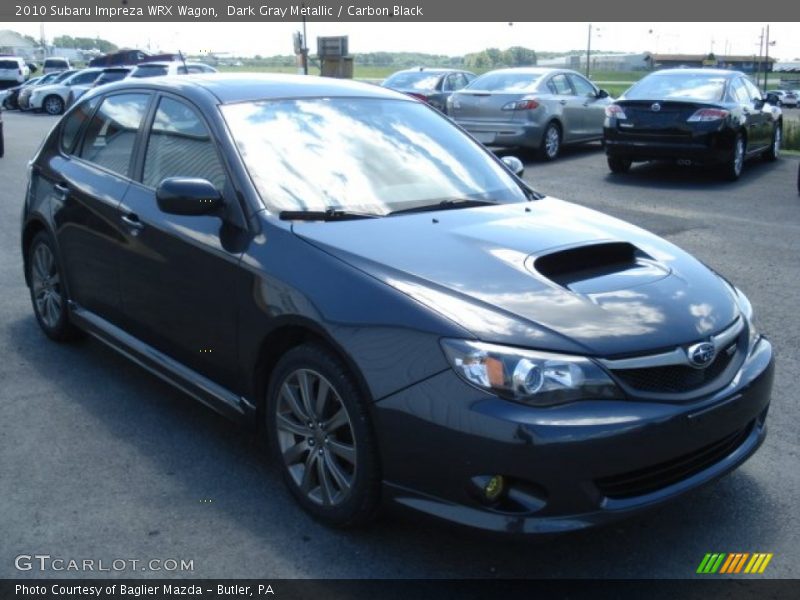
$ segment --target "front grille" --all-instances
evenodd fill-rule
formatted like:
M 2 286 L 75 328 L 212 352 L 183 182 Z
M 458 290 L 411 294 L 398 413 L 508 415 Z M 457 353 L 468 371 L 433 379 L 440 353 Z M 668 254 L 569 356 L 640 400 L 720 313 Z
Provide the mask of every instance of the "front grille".
M 612 372 L 621 382 L 636 390 L 652 393 L 676 394 L 689 392 L 701 388 L 717 379 L 728 367 L 736 354 L 736 341 L 724 349 L 720 351 L 714 361 L 706 368 L 700 369 L 685 365 L 674 365 L 633 369 L 617 369 Z
M 747 427 L 731 434 L 718 441 L 693 452 L 665 462 L 642 469 L 595 480 L 595 484 L 604 496 L 611 499 L 626 499 L 651 493 L 685 479 L 710 467 L 728 456 L 745 441 L 754 426 L 752 421 Z

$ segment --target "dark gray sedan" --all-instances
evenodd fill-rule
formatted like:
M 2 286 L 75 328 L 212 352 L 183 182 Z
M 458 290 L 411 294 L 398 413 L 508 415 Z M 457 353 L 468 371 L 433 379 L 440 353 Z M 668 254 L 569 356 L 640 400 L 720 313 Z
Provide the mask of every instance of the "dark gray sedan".
M 446 103 L 451 94 L 463 88 L 477 77 L 473 72 L 442 68 L 434 69 L 421 67 L 395 72 L 383 82 L 382 86 L 402 92 L 430 104 L 442 112 L 446 112 Z
M 590 81 L 575 71 L 560 69 L 536 68 L 513 68 L 492 71 L 479 77 L 464 89 L 453 94 L 448 101 L 447 114 L 484 144 L 495 146 L 518 146 L 538 149 L 543 159 L 552 160 L 558 156 L 562 145 L 598 140 L 602 138 L 605 107 L 612 102 L 607 92 L 598 88 Z

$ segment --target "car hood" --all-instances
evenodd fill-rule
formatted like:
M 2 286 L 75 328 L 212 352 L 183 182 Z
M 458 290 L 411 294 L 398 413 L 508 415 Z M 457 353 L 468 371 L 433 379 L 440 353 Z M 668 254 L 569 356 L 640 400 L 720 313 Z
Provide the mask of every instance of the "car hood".
M 731 289 L 716 273 L 679 248 L 653 234 L 612 217 L 553 198 L 545 198 L 534 202 L 400 215 L 392 217 L 338 222 L 299 222 L 292 225 L 296 236 L 368 273 L 450 319 L 484 341 L 608 357 L 659 350 L 704 339 L 728 326 L 740 313 Z

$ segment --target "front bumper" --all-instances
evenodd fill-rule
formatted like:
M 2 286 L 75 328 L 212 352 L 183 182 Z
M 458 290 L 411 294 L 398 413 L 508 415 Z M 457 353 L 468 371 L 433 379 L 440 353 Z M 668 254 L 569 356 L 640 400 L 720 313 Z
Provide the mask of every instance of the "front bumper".
M 385 495 L 397 504 L 447 521 L 487 531 L 516 534 L 556 533 L 580 529 L 620 519 L 665 502 L 715 479 L 739 466 L 756 451 L 766 436 L 765 420 L 770 398 L 774 370 L 771 344 L 763 338 L 752 351 L 731 384 L 716 393 L 684 404 L 647 401 L 584 401 L 551 408 L 533 408 L 488 395 L 463 383 L 452 371 L 443 372 L 377 403 L 375 414 L 384 466 Z M 509 485 L 506 497 L 490 504 L 481 496 L 481 484 L 494 474 L 503 475 Z

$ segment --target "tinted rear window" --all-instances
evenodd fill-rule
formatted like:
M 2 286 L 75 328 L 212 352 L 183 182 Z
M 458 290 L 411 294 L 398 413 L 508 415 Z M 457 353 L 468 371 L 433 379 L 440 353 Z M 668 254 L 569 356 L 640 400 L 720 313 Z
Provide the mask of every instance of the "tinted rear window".
M 15 61 L 11 60 L 0 60 L 0 69 L 16 69 L 20 68 L 20 64 Z
M 675 99 L 683 99 L 707 101 L 718 101 L 722 99 L 725 88 L 726 78 L 714 74 L 694 73 L 657 73 L 646 77 L 630 88 L 625 94 L 625 99 L 640 100 Z
M 63 59 L 46 59 L 44 63 L 44 67 L 67 68 L 69 63 Z
M 393 75 L 386 80 L 383 85 L 386 87 L 401 89 L 416 89 L 420 90 L 435 89 L 438 81 L 441 77 L 441 73 L 419 72 L 406 72 Z
M 154 65 L 149 66 L 138 66 L 131 76 L 134 77 L 142 78 L 166 75 L 168 70 L 166 66 Z
M 467 86 L 468 90 L 523 92 L 533 88 L 541 77 L 541 74 L 519 73 L 489 73 L 479 77 Z

